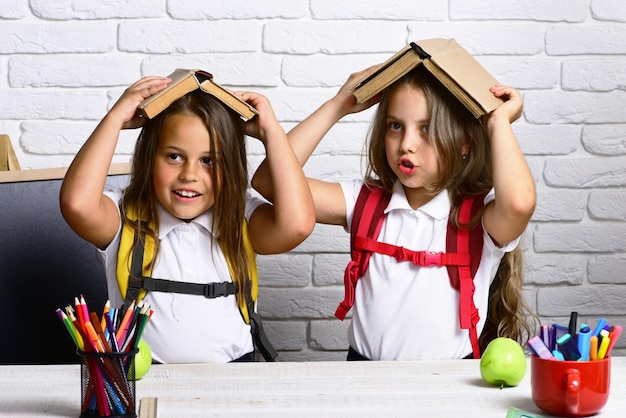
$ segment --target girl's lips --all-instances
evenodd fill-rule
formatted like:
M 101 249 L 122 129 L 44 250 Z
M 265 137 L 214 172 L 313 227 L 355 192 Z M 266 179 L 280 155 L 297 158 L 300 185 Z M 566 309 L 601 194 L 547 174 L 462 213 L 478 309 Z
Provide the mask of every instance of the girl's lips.
M 409 159 L 403 158 L 399 160 L 399 164 L 398 164 L 400 172 L 406 175 L 413 175 L 415 172 L 417 168 Z
M 185 198 L 194 198 L 200 196 L 200 193 L 194 192 L 196 191 L 184 190 L 174 190 L 174 194 L 180 197 Z

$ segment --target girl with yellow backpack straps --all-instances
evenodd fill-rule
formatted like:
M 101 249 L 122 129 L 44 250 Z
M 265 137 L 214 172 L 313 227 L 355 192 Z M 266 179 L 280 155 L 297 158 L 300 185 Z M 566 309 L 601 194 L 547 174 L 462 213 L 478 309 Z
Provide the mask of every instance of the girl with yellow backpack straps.
M 151 348 L 153 361 L 163 363 L 254 361 L 255 342 L 266 360 L 273 360 L 277 355 L 263 334 L 256 310 L 257 287 L 255 253 L 268 254 L 287 252 L 311 234 L 315 219 L 311 195 L 306 180 L 266 97 L 250 92 L 229 93 L 256 109 L 257 114 L 246 121 L 223 102 L 199 89 L 183 95 L 150 119 L 139 115 L 138 106 L 146 99 L 165 89 L 172 80 L 166 77 L 148 76 L 128 87 L 82 147 L 69 168 L 60 192 L 61 211 L 70 227 L 80 236 L 96 246 L 106 270 L 109 297 L 112 305 L 119 306 L 143 299 L 155 311 L 142 337 Z M 264 144 L 274 180 L 275 199 L 272 204 L 249 194 L 245 135 L 257 138 Z M 134 152 L 130 183 L 122 190 L 105 190 L 105 184 L 121 130 L 142 127 Z

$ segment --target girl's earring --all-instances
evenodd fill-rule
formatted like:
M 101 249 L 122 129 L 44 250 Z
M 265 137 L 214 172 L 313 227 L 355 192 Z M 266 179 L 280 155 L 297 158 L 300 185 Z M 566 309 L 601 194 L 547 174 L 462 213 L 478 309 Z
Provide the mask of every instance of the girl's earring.
M 463 154 L 462 156 L 462 160 L 465 161 L 467 160 L 468 156 L 467 154 Z

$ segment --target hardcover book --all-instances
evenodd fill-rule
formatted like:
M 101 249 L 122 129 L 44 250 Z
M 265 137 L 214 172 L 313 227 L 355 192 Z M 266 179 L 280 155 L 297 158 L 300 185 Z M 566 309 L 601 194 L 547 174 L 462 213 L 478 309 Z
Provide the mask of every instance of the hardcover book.
M 192 91 L 199 89 L 215 97 L 237 113 L 245 120 L 251 119 L 258 113 L 256 109 L 227 90 L 215 82 L 212 75 L 206 71 L 191 69 L 176 69 L 173 73 L 168 76 L 172 80 L 164 89 L 144 100 L 138 107 L 139 113 L 148 118 L 153 118 L 165 109 L 172 103 L 179 98 Z
M 358 103 L 363 103 L 376 95 L 416 67 L 421 64 L 431 73 L 477 118 L 492 111 L 502 103 L 502 99 L 496 98 L 488 89 L 499 82 L 473 57 L 453 39 L 436 38 L 412 42 L 383 63 L 374 73 L 361 80 L 351 87 L 351 91 L 356 98 Z

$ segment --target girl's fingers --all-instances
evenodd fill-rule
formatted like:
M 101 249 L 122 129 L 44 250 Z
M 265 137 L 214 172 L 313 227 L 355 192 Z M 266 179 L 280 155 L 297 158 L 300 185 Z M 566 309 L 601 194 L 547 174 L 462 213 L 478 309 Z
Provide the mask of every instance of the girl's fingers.
M 128 89 L 128 91 L 133 93 L 137 93 L 143 97 L 143 98 L 147 98 L 161 90 L 167 86 L 171 80 L 167 77 L 149 76 L 143 78 L 131 85 Z
M 498 97 L 506 96 L 510 98 L 516 96 L 520 96 L 518 91 L 514 88 L 506 86 L 497 85 L 490 88 L 491 92 Z

